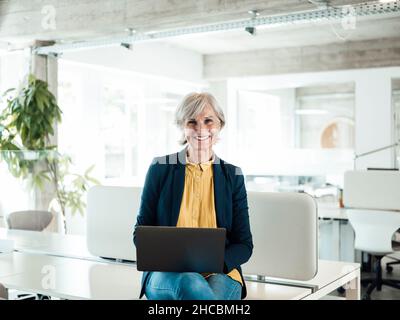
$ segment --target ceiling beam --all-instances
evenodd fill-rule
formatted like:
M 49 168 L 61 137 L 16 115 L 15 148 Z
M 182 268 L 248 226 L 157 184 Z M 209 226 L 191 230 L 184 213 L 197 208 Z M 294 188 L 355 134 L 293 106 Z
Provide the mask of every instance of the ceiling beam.
M 133 28 L 140 32 L 145 32 L 208 24 L 218 22 L 249 18 L 248 10 L 257 9 L 261 16 L 289 13 L 316 9 L 316 6 L 305 0 L 207 0 L 200 1 L 196 0 L 55 0 L 49 0 L 44 2 L 36 0 L 0 0 L 0 41 L 12 42 L 16 41 L 51 40 L 85 40 L 107 36 L 124 35 L 126 28 Z M 369 2 L 375 2 L 371 0 L 330 0 L 330 4 L 336 6 Z
M 237 77 L 295 73 L 326 71 L 337 70 L 381 67 L 400 66 L 400 38 L 382 38 L 382 39 L 330 44 L 321 46 L 309 46 L 259 50 L 246 52 L 204 55 L 204 78 L 209 79 L 224 79 L 230 77 Z

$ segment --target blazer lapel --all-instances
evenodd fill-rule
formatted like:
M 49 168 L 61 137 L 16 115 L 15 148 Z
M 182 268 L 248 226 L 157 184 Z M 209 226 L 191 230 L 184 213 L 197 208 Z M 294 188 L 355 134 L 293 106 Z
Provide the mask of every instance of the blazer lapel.
M 215 206 L 217 222 L 217 227 L 225 227 L 225 206 L 226 200 L 224 197 L 226 194 L 226 182 L 221 166 L 221 160 L 215 155 L 213 166 L 214 188 L 214 194 Z
M 171 190 L 172 194 L 172 211 L 170 225 L 172 226 L 176 226 L 179 216 L 180 207 L 182 200 L 184 188 L 185 175 L 186 155 L 186 148 L 177 154 L 178 157 L 176 167 L 175 165 Z

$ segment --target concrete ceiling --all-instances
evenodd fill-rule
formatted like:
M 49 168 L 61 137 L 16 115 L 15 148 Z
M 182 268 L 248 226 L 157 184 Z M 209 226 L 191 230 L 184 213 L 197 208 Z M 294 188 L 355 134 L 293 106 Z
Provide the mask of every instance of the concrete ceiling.
M 356 29 L 344 30 L 340 22 L 325 23 L 310 23 L 299 25 L 291 25 L 280 27 L 258 28 L 255 37 L 243 30 L 193 35 L 163 40 L 163 42 L 179 47 L 188 49 L 203 54 L 215 54 L 229 52 L 236 52 L 266 49 L 297 47 L 316 45 L 323 45 L 333 43 L 342 43 L 346 41 L 358 41 L 397 37 L 400 35 L 400 15 L 392 15 L 384 18 L 378 17 L 359 18 L 356 23 Z
M 238 19 L 249 18 L 247 10 L 252 8 L 260 9 L 261 16 L 297 12 L 303 10 L 315 9 L 315 5 L 306 0 L 231 0 L 227 1 L 215 0 L 192 1 L 158 0 L 67 0 L 51 0 L 47 2 L 56 9 L 56 29 L 44 30 L 42 24 L 43 14 L 37 1 L 19 0 L 0 0 L 0 48 L 7 48 L 7 42 L 20 43 L 17 47 L 25 46 L 33 40 L 51 40 L 82 41 L 126 35 L 125 27 L 141 25 L 138 31 L 174 28 Z M 204 55 L 285 48 L 296 48 L 314 46 L 323 46 L 337 43 L 342 44 L 368 40 L 398 38 L 400 34 L 400 13 L 362 17 L 357 18 L 355 29 L 344 30 L 340 22 L 311 22 L 281 26 L 258 27 L 254 37 L 243 30 L 191 35 L 160 40 L 157 41 L 173 46 L 193 51 Z M 335 5 L 353 4 L 373 1 L 349 0 L 330 0 L 330 4 Z
M 184 0 L 49 0 L 45 1 L 19 0 L 0 0 L 0 41 L 14 43 L 27 43 L 37 40 L 55 41 L 60 40 L 73 41 L 86 41 L 101 38 L 127 35 L 126 28 L 133 28 L 140 32 L 145 32 L 170 29 L 244 19 L 249 18 L 248 10 L 257 9 L 262 16 L 267 16 L 306 11 L 316 9 L 316 5 L 307 0 Z M 337 6 L 369 2 L 374 2 L 374 0 L 329 0 L 330 5 Z M 53 17 L 54 23 L 49 24 L 49 17 Z

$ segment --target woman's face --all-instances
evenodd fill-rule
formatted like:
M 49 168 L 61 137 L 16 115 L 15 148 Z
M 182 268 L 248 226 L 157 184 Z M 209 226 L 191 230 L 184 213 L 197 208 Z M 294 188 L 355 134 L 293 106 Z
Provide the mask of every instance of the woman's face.
M 211 149 L 212 145 L 216 143 L 220 129 L 220 122 L 215 112 L 211 106 L 207 105 L 201 113 L 194 119 L 189 119 L 186 121 L 184 130 L 185 136 L 192 150 L 196 150 L 199 151 Z

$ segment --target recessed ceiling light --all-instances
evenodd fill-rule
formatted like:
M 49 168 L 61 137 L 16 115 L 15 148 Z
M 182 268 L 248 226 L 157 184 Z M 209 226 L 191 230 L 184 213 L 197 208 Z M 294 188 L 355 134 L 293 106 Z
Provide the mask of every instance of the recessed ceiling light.
M 261 14 L 256 10 L 249 10 L 248 13 L 253 16 L 258 16 Z
M 134 28 L 125 28 L 125 32 L 129 32 L 127 33 L 131 36 L 137 32 Z

